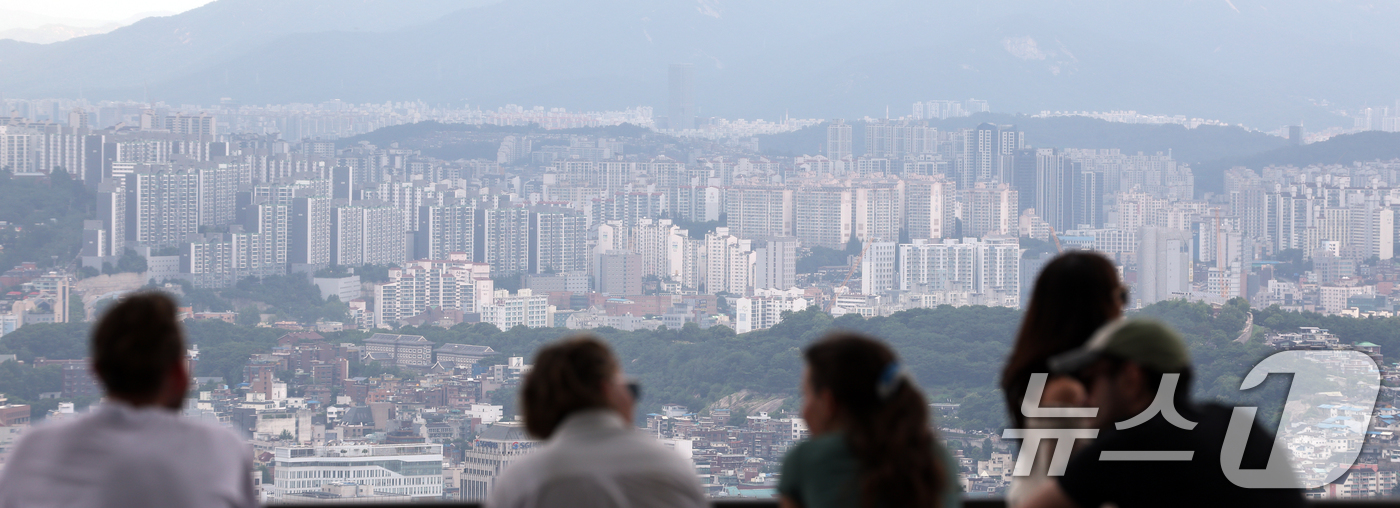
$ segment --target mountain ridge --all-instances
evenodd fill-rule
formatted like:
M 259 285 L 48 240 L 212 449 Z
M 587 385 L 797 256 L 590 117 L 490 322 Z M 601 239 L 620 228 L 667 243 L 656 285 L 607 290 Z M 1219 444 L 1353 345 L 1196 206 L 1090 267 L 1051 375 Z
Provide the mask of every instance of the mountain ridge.
M 549 0 L 506 0 L 485 5 L 436 3 L 435 15 L 395 16 L 401 24 L 373 32 L 322 23 L 304 30 L 289 30 L 283 25 L 173 60 L 184 53 L 141 55 L 117 72 L 75 75 L 63 50 L 45 54 L 64 72 L 42 70 L 34 57 L 16 58 L 27 51 L 0 46 L 0 58 L 21 71 L 0 77 L 0 87 L 11 96 L 61 95 L 83 85 L 90 96 L 132 98 L 149 82 L 152 95 L 176 103 L 210 103 L 227 96 L 248 103 L 413 100 L 471 103 L 491 107 L 513 102 L 598 110 L 665 103 L 667 64 L 687 61 L 696 64 L 696 100 L 700 115 L 735 117 L 857 117 L 890 108 L 901 115 L 916 100 L 986 98 L 997 112 L 1131 109 L 1156 114 L 1182 114 L 1268 128 L 1305 121 L 1318 127 L 1347 121 L 1318 103 L 1358 105 L 1394 99 L 1387 83 L 1400 82 L 1400 37 L 1383 21 L 1400 15 L 1400 5 L 1341 0 L 1323 6 L 1304 0 L 1240 0 L 1233 3 L 1171 2 L 1126 5 L 1105 0 L 1009 1 L 993 9 L 977 4 L 928 4 L 886 1 L 852 4 L 833 0 L 748 2 L 613 0 L 596 4 Z M 194 10 L 165 25 L 134 26 L 87 39 L 121 53 L 127 39 L 171 37 L 157 31 L 212 18 Z M 219 0 L 200 9 L 242 9 L 215 24 L 245 23 L 266 0 Z M 371 1 L 338 19 L 363 19 L 385 4 Z M 334 0 L 299 0 L 300 12 L 313 12 Z M 215 27 L 189 25 L 192 34 L 218 33 Z M 173 70 L 148 61 L 181 62 Z

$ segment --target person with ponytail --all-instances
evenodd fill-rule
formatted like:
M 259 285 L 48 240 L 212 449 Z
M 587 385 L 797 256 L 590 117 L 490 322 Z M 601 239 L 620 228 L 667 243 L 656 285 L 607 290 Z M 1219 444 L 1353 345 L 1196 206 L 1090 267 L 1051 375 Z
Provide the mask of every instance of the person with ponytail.
M 826 336 L 805 351 L 802 413 L 811 432 L 811 439 L 794 447 L 785 458 L 778 488 L 782 508 L 860 507 L 865 508 L 925 507 L 954 508 L 960 507 L 956 466 L 935 439 L 925 398 L 890 348 L 875 340 L 852 333 L 839 332 Z
M 1027 418 L 1022 412 L 1023 402 L 1034 402 L 1036 407 L 1087 407 L 1087 388 L 1074 376 L 1053 373 L 1049 366 L 1050 358 L 1082 346 L 1101 328 L 1120 319 L 1128 302 L 1128 290 L 1121 282 L 1113 262 L 1102 255 L 1085 250 L 1060 254 L 1044 267 L 1037 278 L 1018 333 L 1000 379 L 1011 425 L 1018 429 L 1093 428 L 1092 422 L 1079 418 Z M 1042 484 L 1049 481 L 1048 470 L 1057 445 L 1054 440 L 1043 440 L 1036 454 L 1029 475 L 1014 477 L 1006 495 L 1006 506 L 1017 507 Z M 1025 401 L 1034 377 L 1041 375 L 1038 401 Z

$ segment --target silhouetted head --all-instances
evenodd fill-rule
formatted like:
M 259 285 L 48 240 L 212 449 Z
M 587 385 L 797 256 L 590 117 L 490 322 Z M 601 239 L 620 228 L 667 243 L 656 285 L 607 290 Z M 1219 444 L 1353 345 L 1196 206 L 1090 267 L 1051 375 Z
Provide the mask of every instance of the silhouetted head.
M 1013 418 L 1020 426 L 1019 406 L 1032 373 L 1049 373 L 1048 358 L 1083 345 L 1102 325 L 1121 317 L 1127 299 L 1127 290 L 1121 283 L 1114 264 L 1102 255 L 1086 251 L 1075 251 L 1060 255 L 1045 266 L 1037 279 L 1015 343 L 1003 372 L 1001 382 Z
M 860 497 L 862 506 L 936 506 L 945 483 L 943 472 L 934 457 L 934 438 L 931 429 L 926 401 L 891 349 L 879 341 L 855 333 L 838 332 L 828 335 L 805 351 L 804 398 L 803 413 L 814 435 L 840 430 L 845 432 L 848 445 L 861 464 Z
M 630 423 L 634 401 L 614 355 L 606 344 L 594 337 L 576 337 L 566 339 L 542 348 L 536 355 L 532 369 L 526 376 L 521 391 L 522 412 L 527 432 L 541 439 L 548 439 L 567 417 L 580 410 L 604 408 L 616 410 L 622 418 Z
M 108 309 L 94 329 L 91 345 L 93 367 L 109 396 L 138 406 L 153 404 L 174 408 L 180 407 L 189 382 L 185 360 L 186 352 L 175 304 L 168 296 L 157 292 L 143 292 L 126 297 Z

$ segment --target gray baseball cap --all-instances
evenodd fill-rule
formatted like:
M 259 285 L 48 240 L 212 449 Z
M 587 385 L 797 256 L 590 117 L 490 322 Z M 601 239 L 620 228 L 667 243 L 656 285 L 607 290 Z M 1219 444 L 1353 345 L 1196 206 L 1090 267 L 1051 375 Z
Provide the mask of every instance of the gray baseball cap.
M 1160 373 L 1174 373 L 1183 372 L 1191 367 L 1190 353 L 1180 335 L 1164 324 L 1150 319 L 1122 319 L 1104 325 L 1083 346 L 1050 358 L 1049 363 L 1052 372 L 1065 374 L 1079 371 L 1106 355 L 1128 360 Z

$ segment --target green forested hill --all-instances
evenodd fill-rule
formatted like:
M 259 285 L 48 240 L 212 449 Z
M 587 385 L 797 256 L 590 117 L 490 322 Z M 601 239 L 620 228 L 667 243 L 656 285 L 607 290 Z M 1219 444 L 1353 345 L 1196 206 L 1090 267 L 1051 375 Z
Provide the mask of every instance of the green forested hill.
M 65 171 L 56 171 L 49 177 L 13 177 L 8 169 L 0 168 L 0 220 L 9 224 L 0 228 L 0 272 L 26 261 L 37 262 L 40 267 L 53 267 L 56 261 L 59 265 L 67 265 L 77 256 L 81 243 L 82 221 L 93 217 L 94 194 L 79 181 L 72 180 Z
M 725 327 L 626 332 L 608 328 L 590 331 L 612 344 L 628 373 L 644 382 L 643 412 L 656 411 L 662 404 L 675 403 L 697 410 L 740 390 L 788 398 L 787 407 L 795 409 L 801 370 L 801 349 L 831 330 L 846 329 L 873 335 L 893 345 L 932 400 L 962 403 L 958 418 L 943 423 L 968 429 L 998 428 L 1004 420 L 1004 405 L 996 385 L 1002 362 L 1014 338 L 1021 317 L 1018 310 L 982 307 L 942 308 L 907 310 L 890 316 L 866 319 L 851 315 L 836 319 L 815 310 L 793 314 L 776 327 L 740 335 Z M 1259 360 L 1272 351 L 1255 339 L 1246 344 L 1236 343 L 1250 310 L 1245 302 L 1237 299 L 1222 307 L 1176 301 L 1157 303 L 1137 314 L 1162 320 L 1180 331 L 1191 347 L 1197 370 L 1195 393 L 1198 398 L 1259 404 L 1264 417 L 1277 414 L 1283 380 L 1273 380 L 1247 394 L 1237 391 L 1242 377 Z M 235 383 L 249 354 L 270 349 L 281 331 L 202 321 L 187 326 L 191 341 L 202 350 L 198 375 L 222 376 Z M 503 363 L 508 356 L 531 356 L 540 346 L 576 331 L 552 328 L 499 330 L 488 324 L 464 324 L 448 329 L 430 327 L 399 329 L 397 333 L 424 335 L 437 343 L 464 343 L 490 346 L 500 354 L 485 363 Z M 1346 341 L 1371 340 L 1389 348 L 1400 344 L 1400 323 L 1395 320 L 1362 320 L 1265 310 L 1255 310 L 1255 325 L 1282 330 L 1306 325 L 1332 328 Z M 81 325 L 30 325 L 0 339 L 0 353 L 18 353 L 25 362 L 36 356 L 64 358 L 82 354 L 87 344 Z M 358 341 L 365 332 L 348 332 L 327 337 L 332 341 Z

